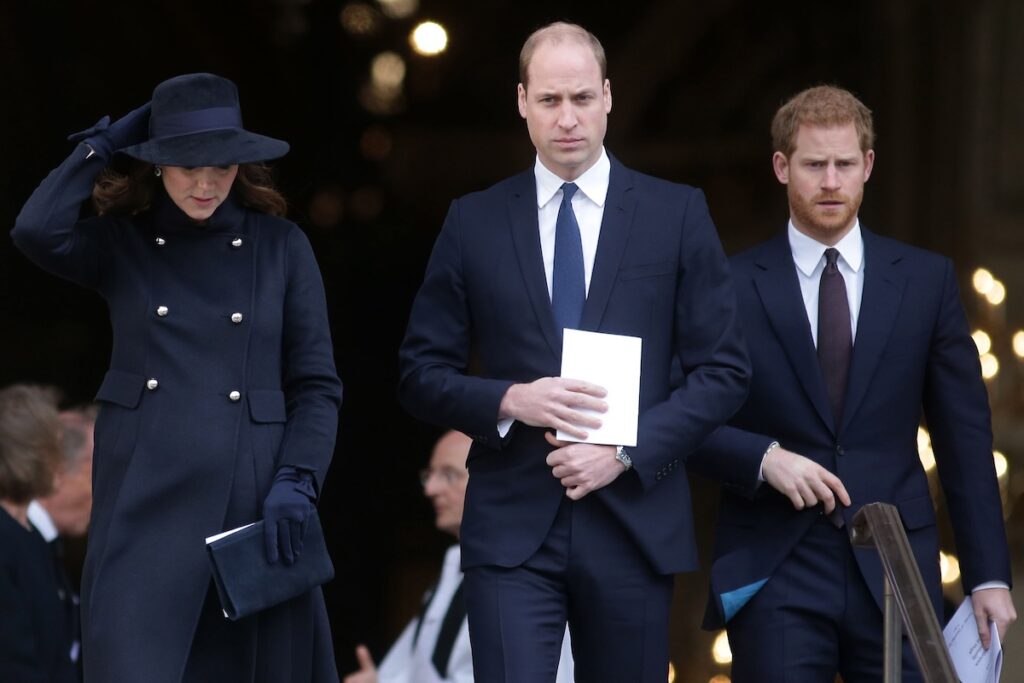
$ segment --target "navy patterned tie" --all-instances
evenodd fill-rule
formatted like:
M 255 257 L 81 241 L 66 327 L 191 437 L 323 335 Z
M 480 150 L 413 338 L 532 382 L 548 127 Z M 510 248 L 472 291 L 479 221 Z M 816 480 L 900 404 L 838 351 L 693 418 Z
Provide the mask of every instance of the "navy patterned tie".
M 840 253 L 834 247 L 825 250 L 826 264 L 821 276 L 819 287 L 818 326 L 818 342 L 817 349 L 826 389 L 837 429 L 839 428 L 847 382 L 852 348 L 852 339 L 849 304 L 844 279 L 836 264 Z
M 556 222 L 552 285 L 552 308 L 556 325 L 561 336 L 563 328 L 578 328 L 586 298 L 585 278 L 582 245 L 578 224 L 572 208 L 571 200 L 578 188 L 574 183 L 565 183 L 561 187 L 563 194 Z

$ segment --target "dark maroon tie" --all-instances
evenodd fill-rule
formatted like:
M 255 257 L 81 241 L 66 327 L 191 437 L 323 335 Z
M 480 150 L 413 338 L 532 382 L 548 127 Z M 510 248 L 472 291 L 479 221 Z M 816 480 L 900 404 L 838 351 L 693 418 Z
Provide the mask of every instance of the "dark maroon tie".
M 840 253 L 834 247 L 825 250 L 826 264 L 821 276 L 819 288 L 818 331 L 817 349 L 826 389 L 837 429 L 840 423 L 848 376 L 852 347 L 850 312 L 844 279 L 838 268 L 837 261 Z

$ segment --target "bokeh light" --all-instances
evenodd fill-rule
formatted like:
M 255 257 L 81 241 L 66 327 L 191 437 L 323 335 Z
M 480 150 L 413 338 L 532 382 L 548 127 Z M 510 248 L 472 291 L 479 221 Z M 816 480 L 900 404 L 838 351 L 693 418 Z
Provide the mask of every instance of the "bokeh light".
M 401 88 L 406 72 L 405 60 L 398 54 L 391 51 L 385 51 L 374 57 L 371 66 L 371 76 L 374 86 L 386 90 L 392 89 L 397 90 Z
M 345 5 L 340 14 L 340 22 L 345 31 L 352 35 L 367 36 L 376 32 L 380 22 L 379 15 L 373 7 L 361 2 L 354 2 Z
M 928 431 L 919 426 L 917 437 L 917 443 L 920 462 L 927 473 L 935 468 L 935 460 Z
M 995 280 L 991 272 L 984 268 L 978 268 L 974 273 L 972 277 L 972 285 L 979 294 L 984 295 L 990 290 Z
M 1002 282 L 995 280 L 985 295 L 988 302 L 993 305 L 999 305 L 1005 300 L 1006 290 Z
M 374 125 L 367 128 L 360 137 L 360 149 L 365 159 L 373 161 L 382 161 L 389 156 L 393 148 L 393 140 L 391 135 L 385 127 L 378 125 Z
M 988 353 L 991 349 L 992 344 L 991 337 L 984 331 L 979 329 L 972 333 L 972 338 L 977 346 L 979 354 L 983 354 Z
M 1015 354 L 1020 358 L 1024 358 L 1024 331 L 1019 330 L 1012 336 L 1012 346 Z
M 424 21 L 417 25 L 413 30 L 410 36 L 410 43 L 416 52 L 425 56 L 435 56 L 446 50 L 448 39 L 448 35 L 446 29 L 438 23 L 433 21 Z
M 1006 456 L 1000 451 L 996 450 L 993 453 L 994 464 L 997 476 L 1001 479 L 1006 477 L 1008 470 L 1008 461 Z
M 731 663 L 732 659 L 731 651 L 728 640 L 727 632 L 723 630 L 719 632 L 716 636 L 712 646 L 711 653 L 713 658 L 716 663 L 723 664 Z
M 309 222 L 318 229 L 328 229 L 334 227 L 342 221 L 344 214 L 344 193 L 340 187 L 329 187 L 317 191 L 312 197 L 308 210 Z
M 958 560 L 955 555 L 943 553 L 941 550 L 939 559 L 940 563 L 941 580 L 944 585 L 954 584 L 960 577 L 960 570 Z
M 414 14 L 419 7 L 419 0 L 377 0 L 384 15 L 393 19 L 402 19 L 407 18 Z
M 992 353 L 985 353 L 980 356 L 982 375 L 985 379 L 992 379 L 999 373 L 999 361 Z

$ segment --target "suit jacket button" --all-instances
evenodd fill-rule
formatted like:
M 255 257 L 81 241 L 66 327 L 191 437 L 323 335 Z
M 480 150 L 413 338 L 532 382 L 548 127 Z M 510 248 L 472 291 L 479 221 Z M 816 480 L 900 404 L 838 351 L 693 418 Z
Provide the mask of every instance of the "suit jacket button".
M 235 237 L 230 243 L 232 247 L 236 249 L 240 248 L 243 244 L 243 240 L 239 237 Z
M 167 243 L 166 242 L 165 238 L 159 236 L 154 239 L 156 246 L 163 246 Z
M 146 387 L 149 391 L 153 391 L 157 389 L 159 385 L 158 379 L 151 378 L 146 381 Z
M 845 455 L 845 451 L 843 447 L 839 444 L 836 444 L 836 451 L 837 455 L 841 456 Z
M 167 306 L 158 306 L 156 310 L 156 314 L 160 317 L 167 317 L 169 310 Z
M 233 402 L 238 402 L 241 397 L 241 393 L 236 390 L 232 390 L 228 395 L 229 400 Z
M 243 314 L 239 312 L 236 312 L 231 314 L 230 318 L 232 323 L 237 324 L 241 323 L 243 319 Z

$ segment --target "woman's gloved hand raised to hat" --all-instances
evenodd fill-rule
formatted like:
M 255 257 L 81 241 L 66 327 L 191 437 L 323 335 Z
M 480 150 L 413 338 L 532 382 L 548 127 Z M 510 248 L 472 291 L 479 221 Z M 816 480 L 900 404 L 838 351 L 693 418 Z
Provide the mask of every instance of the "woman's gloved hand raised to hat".
M 309 471 L 289 466 L 282 466 L 278 470 L 273 483 L 263 505 L 264 535 L 266 556 L 269 563 L 274 564 L 280 559 L 286 564 L 291 565 L 301 554 L 308 519 L 311 515 L 316 497 L 313 474 Z
M 149 120 L 152 103 L 148 102 L 111 123 L 109 116 L 104 116 L 94 126 L 69 136 L 68 139 L 73 142 L 83 142 L 91 147 L 99 155 L 103 158 L 109 160 L 116 151 L 129 146 L 143 142 L 149 138 Z

